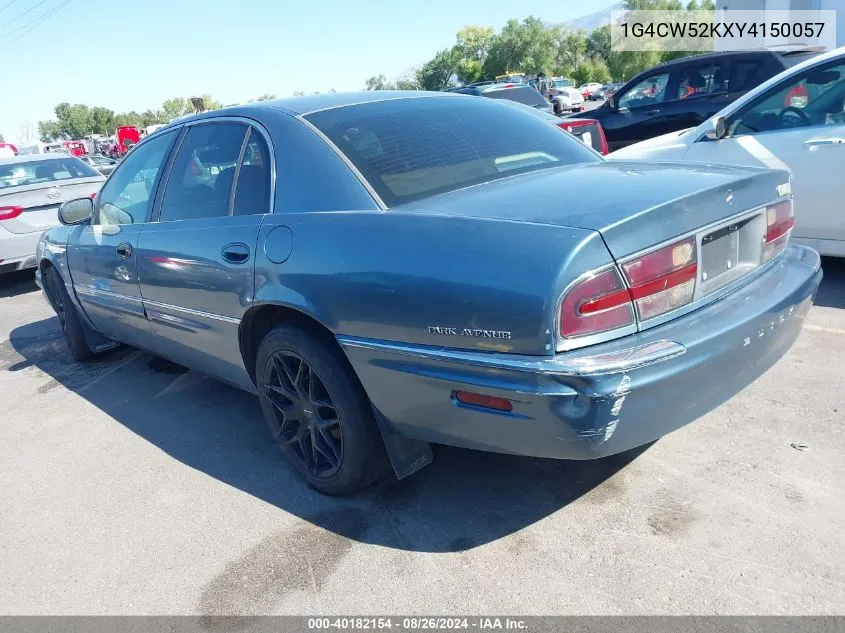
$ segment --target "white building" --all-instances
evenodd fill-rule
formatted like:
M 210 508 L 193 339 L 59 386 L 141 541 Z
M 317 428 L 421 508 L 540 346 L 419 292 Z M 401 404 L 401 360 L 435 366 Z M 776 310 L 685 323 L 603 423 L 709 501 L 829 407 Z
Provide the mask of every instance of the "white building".
M 796 11 L 809 11 L 816 12 L 816 19 L 820 17 L 819 11 L 835 11 L 835 32 L 824 32 L 824 46 L 830 49 L 845 45 L 845 0 L 716 0 L 717 18 L 724 20 L 722 11 L 778 11 L 770 18 L 780 22 L 805 22 L 807 17 L 812 17 L 805 14 L 798 16 L 792 13 Z M 786 44 L 808 43 L 804 37 L 791 36 L 785 40 L 772 38 L 770 35 L 764 38 L 760 34 L 755 38 L 743 37 L 741 44 L 735 39 L 716 41 L 715 50 L 724 50 Z M 752 20 L 752 16 L 741 16 L 738 21 L 735 14 L 727 21 L 736 21 L 747 22 Z M 827 23 L 824 28 L 829 28 Z

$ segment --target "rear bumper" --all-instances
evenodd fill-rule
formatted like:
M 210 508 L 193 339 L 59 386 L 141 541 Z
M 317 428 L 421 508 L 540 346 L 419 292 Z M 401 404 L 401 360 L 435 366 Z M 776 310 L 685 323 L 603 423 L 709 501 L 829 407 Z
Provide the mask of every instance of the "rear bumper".
M 35 251 L 42 232 L 24 233 L 12 233 L 0 225 L 0 273 L 9 272 L 36 267 Z
M 468 448 L 552 458 L 581 459 L 599 458 L 644 445 L 702 416 L 743 389 L 781 358 L 795 341 L 822 276 L 819 254 L 803 246 L 791 246 L 779 259 L 731 295 L 659 327 L 606 344 L 547 357 L 495 354 L 414 346 L 342 336 L 338 338 L 373 403 L 396 432 L 412 438 Z M 505 413 L 458 404 L 452 396 L 457 389 L 507 398 L 513 402 L 513 412 Z

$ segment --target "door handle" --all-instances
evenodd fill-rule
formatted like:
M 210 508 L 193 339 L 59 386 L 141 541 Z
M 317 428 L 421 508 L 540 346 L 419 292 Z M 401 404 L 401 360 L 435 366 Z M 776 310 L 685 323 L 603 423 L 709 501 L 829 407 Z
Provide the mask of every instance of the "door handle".
M 806 147 L 824 146 L 837 145 L 845 144 L 845 138 L 826 138 L 824 139 L 814 139 L 806 141 L 802 144 Z
M 116 251 L 118 255 L 124 259 L 130 257 L 133 251 L 132 245 L 127 242 L 123 242 L 116 247 Z
M 245 262 L 249 259 L 250 253 L 248 246 L 242 243 L 232 243 L 223 247 L 222 252 L 222 256 L 225 261 L 236 264 L 240 264 Z
M 658 109 L 654 109 L 652 110 L 647 111 L 644 113 L 648 116 L 652 116 L 656 115 L 660 113 L 660 110 Z

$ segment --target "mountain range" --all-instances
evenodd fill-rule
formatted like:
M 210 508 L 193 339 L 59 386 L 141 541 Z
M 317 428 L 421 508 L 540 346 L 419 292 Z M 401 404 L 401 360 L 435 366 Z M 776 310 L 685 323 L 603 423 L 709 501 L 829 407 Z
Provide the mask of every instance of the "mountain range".
M 571 20 L 564 22 L 563 25 L 575 29 L 582 29 L 588 32 L 598 27 L 611 23 L 611 15 L 612 11 L 621 10 L 625 10 L 624 2 L 618 2 L 600 11 L 596 12 Z

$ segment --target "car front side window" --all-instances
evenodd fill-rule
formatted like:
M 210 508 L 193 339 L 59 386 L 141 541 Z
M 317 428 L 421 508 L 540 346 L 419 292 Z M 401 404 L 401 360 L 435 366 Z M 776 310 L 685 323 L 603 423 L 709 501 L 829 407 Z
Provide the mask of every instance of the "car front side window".
M 746 135 L 804 127 L 845 124 L 845 62 L 839 61 L 826 66 L 809 69 L 775 86 L 729 120 L 728 131 L 731 136 Z
M 627 109 L 650 105 L 663 102 L 666 97 L 666 90 L 669 78 L 669 73 L 659 73 L 648 77 L 639 82 L 620 96 L 617 102 L 618 109 Z
M 176 135 L 175 130 L 163 134 L 142 144 L 126 157 L 103 187 L 98 196 L 98 210 L 96 224 L 107 226 L 146 223 L 152 200 L 152 194 L 156 180 L 167 158 L 169 149 Z

